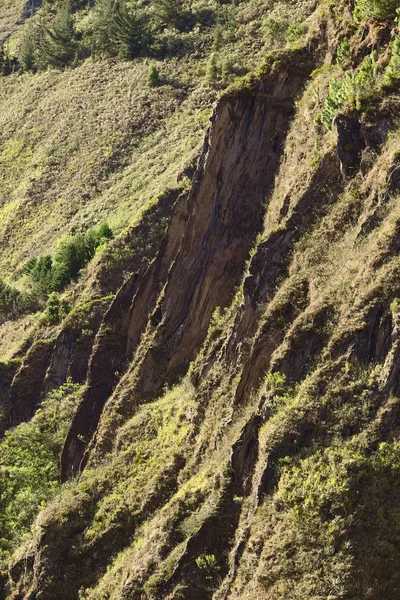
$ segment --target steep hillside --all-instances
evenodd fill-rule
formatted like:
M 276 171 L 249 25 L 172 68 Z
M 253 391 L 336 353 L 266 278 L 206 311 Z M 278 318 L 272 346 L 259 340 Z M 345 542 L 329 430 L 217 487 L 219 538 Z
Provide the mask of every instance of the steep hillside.
M 14 71 L 2 77 L 1 145 L 2 251 L 0 401 L 0 522 L 1 598 L 12 600 L 306 600 L 398 600 L 400 591 L 400 359 L 400 204 L 400 132 L 399 127 L 400 45 L 397 1 L 360 0 L 356 2 L 264 4 L 250 0 L 237 5 L 185 4 L 185 26 L 174 25 L 181 44 L 196 42 L 196 52 L 155 55 L 169 28 L 152 20 L 153 4 L 111 5 L 126 21 L 140 16 L 153 37 L 146 56 L 96 56 L 90 23 L 100 6 L 77 4 L 70 17 L 77 34 L 75 58 L 60 68 L 24 67 L 18 48 L 29 26 L 53 27 L 53 9 L 49 3 L 10 30 L 8 57 L 16 61 Z M 227 73 L 226 58 L 243 62 Z M 188 25 L 189 13 L 203 18 Z M 253 71 L 236 79 L 241 69 Z

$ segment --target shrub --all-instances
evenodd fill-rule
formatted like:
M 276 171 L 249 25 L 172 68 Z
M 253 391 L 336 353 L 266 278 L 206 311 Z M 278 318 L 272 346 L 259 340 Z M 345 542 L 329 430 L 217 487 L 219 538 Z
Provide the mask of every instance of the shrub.
M 44 32 L 40 39 L 38 54 L 36 61 L 38 67 L 43 68 L 50 66 L 60 68 L 70 64 L 74 61 L 77 50 L 77 42 L 75 37 L 74 22 L 69 5 L 65 3 L 58 10 L 53 20 L 49 26 L 44 26 Z
M 349 38 L 344 38 L 340 44 L 339 45 L 336 52 L 336 64 L 343 66 L 348 60 L 351 56 L 351 50 L 350 43 L 348 39 Z
M 164 26 L 171 26 L 179 30 L 183 29 L 187 15 L 181 0 L 153 0 L 152 3 L 157 24 Z
M 25 312 L 36 308 L 35 299 L 29 294 L 24 293 L 4 282 L 4 280 L 0 278 L 0 322 L 3 322 L 7 320 L 11 320 L 16 318 Z
M 161 82 L 160 73 L 156 65 L 152 64 L 149 66 L 148 77 L 147 82 L 149 87 L 152 88 L 159 86 Z
M 392 44 L 392 54 L 384 75 L 384 83 L 390 85 L 397 83 L 400 79 L 400 38 L 396 38 Z
M 223 61 L 221 74 L 224 81 L 229 80 L 231 76 L 235 73 L 235 68 L 234 64 L 230 58 L 226 57 Z
M 206 71 L 206 79 L 208 83 L 213 84 L 218 80 L 219 71 L 217 61 L 216 54 L 212 53 L 207 64 Z
M 74 26 L 74 21 L 69 4 L 62 4 L 57 11 L 54 17 L 45 14 L 28 25 L 22 37 L 19 51 L 18 58 L 23 70 L 28 71 L 39 69 L 45 69 L 48 67 L 62 68 L 72 63 L 76 56 L 78 49 L 78 44 Z
M 77 234 L 66 239 L 61 242 L 54 257 L 53 280 L 53 289 L 59 291 L 65 288 L 70 281 L 77 279 L 80 271 L 90 260 L 92 253 L 92 240 L 90 235 L 87 248 L 84 234 Z
M 216 558 L 214 554 L 205 554 L 196 558 L 196 564 L 200 571 L 204 571 L 210 575 L 213 575 L 220 570 Z
M 34 518 L 42 506 L 55 492 L 59 486 L 59 459 L 64 439 L 79 399 L 79 386 L 68 383 L 50 393 L 30 422 L 22 424 L 6 433 L 0 445 L 0 528 L 1 532 L 0 543 L 0 558 L 4 559 L 29 531 Z
M 35 22 L 30 22 L 25 29 L 21 39 L 18 55 L 18 60 L 21 66 L 24 71 L 31 71 L 36 70 L 39 50 L 45 30 Z
M 289 43 L 293 43 L 295 42 L 304 35 L 306 34 L 308 29 L 306 24 L 298 22 L 294 22 L 289 25 L 287 31 L 287 42 Z
M 395 20 L 397 14 L 399 9 L 399 4 L 398 0 L 357 0 L 355 5 L 354 16 L 358 19 L 372 17 L 381 20 Z
M 16 311 L 20 301 L 21 293 L 7 284 L 0 278 L 0 315 L 6 315 L 9 313 L 13 313 Z
M 270 17 L 265 19 L 263 23 L 263 28 L 264 38 L 266 43 L 268 47 L 272 48 L 282 46 L 286 43 L 287 35 L 289 24 L 287 20 L 282 18 L 277 19 Z
M 333 119 L 338 111 L 346 102 L 350 100 L 354 101 L 357 109 L 360 110 L 362 105 L 363 100 L 372 94 L 378 78 L 378 68 L 376 51 L 373 51 L 370 55 L 365 58 L 356 72 L 346 72 L 342 78 L 334 77 L 329 86 L 328 94 L 324 101 L 324 106 L 317 118 L 327 129 L 331 129 Z
M 49 296 L 46 303 L 46 307 L 43 318 L 44 323 L 48 325 L 55 325 L 61 322 L 66 315 L 70 312 L 70 304 L 64 300 L 60 300 L 58 295 L 53 291 Z
M 80 270 L 86 266 L 94 256 L 97 248 L 103 243 L 113 237 L 113 233 L 108 224 L 104 223 L 95 228 L 89 229 L 85 235 L 80 233 L 65 239 L 60 243 L 54 258 L 48 255 L 32 259 L 24 266 L 23 270 L 29 277 L 34 293 L 42 297 L 46 297 L 52 292 L 56 291 L 60 292 L 71 282 L 78 278 Z
M 113 236 L 112 232 L 108 225 L 104 224 L 97 228 L 89 229 L 85 235 L 81 234 L 77 234 L 66 239 L 61 242 L 55 255 L 53 263 L 52 290 L 61 291 L 71 282 L 78 278 L 80 270 L 83 269 L 94 256 L 96 249 L 103 241 L 111 239 Z
M 23 272 L 29 276 L 33 287 L 34 293 L 40 296 L 45 296 L 53 289 L 53 261 L 51 255 L 46 255 L 37 258 L 33 258 L 27 262 L 23 268 Z
M 16 66 L 15 59 L 10 58 L 9 54 L 7 49 L 3 43 L 0 47 L 0 74 L 5 76 L 11 74 Z
M 325 98 L 323 107 L 317 118 L 327 129 L 331 129 L 333 119 L 337 112 L 344 104 L 352 92 L 354 85 L 354 74 L 349 72 L 341 79 L 334 77 L 330 83 L 327 97 Z

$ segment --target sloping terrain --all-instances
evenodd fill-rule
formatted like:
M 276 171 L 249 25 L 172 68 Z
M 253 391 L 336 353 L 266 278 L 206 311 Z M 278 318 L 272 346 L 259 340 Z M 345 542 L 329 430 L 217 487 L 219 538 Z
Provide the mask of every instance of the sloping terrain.
M 265 46 L 252 55 L 251 38 L 261 17 L 255 4 L 243 2 L 234 9 L 238 23 L 247 23 L 241 39 L 226 39 L 220 53 L 239 47 L 249 63 L 263 60 L 259 68 L 239 79 L 210 78 L 210 64 L 183 86 L 145 84 L 149 65 L 141 58 L 129 61 L 87 59 L 66 69 L 4 75 L 4 103 L 18 99 L 2 130 L 3 247 L 0 260 L 6 279 L 23 291 L 30 282 L 25 260 L 54 250 L 65 231 L 73 236 L 107 219 L 116 235 L 105 240 L 65 288 L 40 299 L 35 308 L 3 320 L 0 373 L 0 454 L 1 598 L 17 600 L 262 600 L 396 600 L 400 592 L 400 451 L 399 440 L 400 414 L 400 228 L 400 134 L 399 125 L 400 45 L 395 3 L 364 0 L 340 5 L 290 3 L 287 14 L 267 5 L 262 7 Z M 183 77 L 196 58 L 166 58 L 163 68 L 168 77 Z M 288 32 L 288 18 L 301 13 L 296 35 Z

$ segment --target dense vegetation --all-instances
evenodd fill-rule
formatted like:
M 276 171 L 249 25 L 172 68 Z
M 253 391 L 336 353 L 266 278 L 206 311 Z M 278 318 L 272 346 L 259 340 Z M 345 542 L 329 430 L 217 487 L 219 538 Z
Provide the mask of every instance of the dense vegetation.
M 1 528 L 0 555 L 2 562 L 8 556 L 11 550 L 29 534 L 34 519 L 39 511 L 55 493 L 59 487 L 59 457 L 64 439 L 79 398 L 79 387 L 68 381 L 66 384 L 55 390 L 44 400 L 31 421 L 8 431 L 0 444 L 0 524 Z
M 159 59 L 183 55 L 188 52 L 201 52 L 213 45 L 215 50 L 222 49 L 225 41 L 236 42 L 237 38 L 239 10 L 235 4 L 220 5 L 216 3 L 190 3 L 183 0 L 143 2 L 130 3 L 125 0 L 97 0 L 93 6 L 80 2 L 70 3 L 46 0 L 43 5 L 29 21 L 16 38 L 16 43 L 3 45 L 4 60 L 10 62 L 5 67 L 5 72 L 20 68 L 25 71 L 43 70 L 49 67 L 56 68 L 75 66 L 90 56 L 94 58 L 118 58 L 123 60 L 143 57 Z M 285 41 L 294 41 L 306 32 L 307 27 L 297 19 L 291 23 L 288 18 L 272 18 L 267 19 L 263 26 L 266 43 L 272 47 L 280 45 Z M 228 58 L 223 68 L 228 74 L 233 65 Z
M 112 229 L 105 223 L 95 228 L 90 229 L 84 234 L 77 234 L 61 241 L 54 256 L 48 255 L 32 258 L 23 266 L 22 273 L 27 276 L 24 281 L 22 291 L 6 283 L 0 279 L 0 318 L 4 320 L 16 318 L 22 314 L 39 308 L 44 300 L 49 299 L 46 315 L 46 319 L 51 323 L 59 322 L 59 301 L 57 295 L 53 292 L 62 292 L 72 281 L 76 281 L 81 271 L 93 258 L 97 249 L 113 237 Z M 68 312 L 64 303 L 64 315 Z

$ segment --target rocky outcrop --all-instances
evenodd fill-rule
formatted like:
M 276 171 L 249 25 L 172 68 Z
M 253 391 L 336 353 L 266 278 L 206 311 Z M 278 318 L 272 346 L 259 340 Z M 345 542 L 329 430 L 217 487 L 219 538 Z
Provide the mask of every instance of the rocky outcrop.
M 361 125 L 357 118 L 352 118 L 348 115 L 340 114 L 335 117 L 333 124 L 337 131 L 338 139 L 337 152 L 341 167 L 341 172 L 344 178 L 351 177 L 355 175 L 361 165 L 362 151 L 366 145 L 361 130 Z
M 43 395 L 47 395 L 51 390 L 65 383 L 68 377 L 75 383 L 85 383 L 89 360 L 92 350 L 94 340 L 108 306 L 113 298 L 109 296 L 102 299 L 80 305 L 65 321 L 56 339 L 49 367 L 46 374 L 43 385 Z
M 31 346 L 13 380 L 10 392 L 10 409 L 9 426 L 15 426 L 24 421 L 28 421 L 33 415 L 42 398 L 43 383 L 53 351 L 55 343 L 55 339 L 52 337 L 46 339 L 38 340 Z

